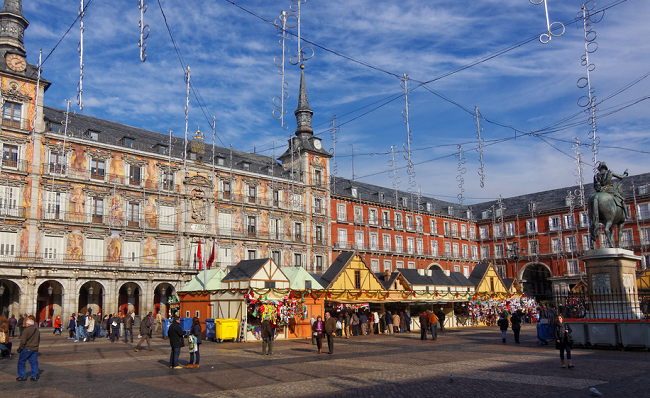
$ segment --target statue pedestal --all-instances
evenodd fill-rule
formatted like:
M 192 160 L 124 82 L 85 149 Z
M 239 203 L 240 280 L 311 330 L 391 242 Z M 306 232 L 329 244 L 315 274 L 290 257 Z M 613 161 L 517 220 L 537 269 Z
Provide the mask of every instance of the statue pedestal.
M 587 250 L 580 260 L 584 261 L 587 275 L 589 300 L 589 318 L 596 319 L 640 319 L 642 316 L 639 305 L 636 283 L 637 262 L 642 259 L 631 251 L 618 248 Z

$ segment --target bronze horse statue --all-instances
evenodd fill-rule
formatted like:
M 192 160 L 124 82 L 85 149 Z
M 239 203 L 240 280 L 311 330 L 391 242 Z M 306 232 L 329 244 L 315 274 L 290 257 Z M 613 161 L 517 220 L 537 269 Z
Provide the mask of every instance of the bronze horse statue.
M 601 222 L 604 226 L 604 231 L 610 248 L 619 247 L 623 231 L 623 226 L 626 217 L 623 209 L 617 202 L 612 194 L 605 192 L 597 192 L 588 199 L 588 205 L 590 224 L 589 228 L 592 248 L 596 248 L 596 243 L 598 239 L 599 225 Z M 616 226 L 618 231 L 618 237 L 617 241 L 618 245 L 614 245 L 613 231 L 611 226 Z

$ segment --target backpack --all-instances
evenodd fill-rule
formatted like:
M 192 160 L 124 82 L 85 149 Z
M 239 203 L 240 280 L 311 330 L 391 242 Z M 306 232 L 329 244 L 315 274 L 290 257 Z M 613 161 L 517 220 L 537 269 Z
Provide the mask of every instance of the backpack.
M 6 333 L 2 330 L 0 330 L 0 344 L 6 344 L 7 342 L 7 337 Z

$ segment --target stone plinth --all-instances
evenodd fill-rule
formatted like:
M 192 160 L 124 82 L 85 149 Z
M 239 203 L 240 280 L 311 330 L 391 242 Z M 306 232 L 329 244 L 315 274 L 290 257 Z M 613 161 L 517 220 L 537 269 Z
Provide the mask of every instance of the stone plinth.
M 638 319 L 642 317 L 640 311 L 636 283 L 637 262 L 642 259 L 631 251 L 617 248 L 588 250 L 580 259 L 585 262 L 589 297 L 589 317 L 599 319 L 603 318 L 616 319 Z

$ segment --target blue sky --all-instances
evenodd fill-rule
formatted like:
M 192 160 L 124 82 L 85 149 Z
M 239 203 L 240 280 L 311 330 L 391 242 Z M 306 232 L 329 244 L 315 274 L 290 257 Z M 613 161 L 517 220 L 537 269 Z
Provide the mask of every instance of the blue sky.
M 388 164 L 391 144 L 401 151 L 406 138 L 402 97 L 366 114 L 402 91 L 398 77 L 407 72 L 410 87 L 435 78 L 427 87 L 457 104 L 450 102 L 421 87 L 409 93 L 409 112 L 416 183 L 425 194 L 454 202 L 459 201 L 457 144 L 462 144 L 465 161 L 464 188 L 465 204 L 576 184 L 572 137 L 588 142 L 587 114 L 576 115 L 569 127 L 537 137 L 518 135 L 542 129 L 581 111 L 576 100 L 587 92 L 575 84 L 586 72 L 580 61 L 584 51 L 582 23 L 567 24 L 565 34 L 543 45 L 536 39 L 480 64 L 438 79 L 443 75 L 543 33 L 546 29 L 545 5 L 533 5 L 527 0 L 438 1 L 308 1 L 302 5 L 301 35 L 319 45 L 374 67 L 365 66 L 314 45 L 315 55 L 304 64 L 315 133 L 324 139 L 324 148 L 333 148 L 328 128 L 334 114 L 341 126 L 337 138 L 337 176 L 352 178 L 351 145 L 355 146 L 354 173 L 363 182 L 392 186 Z M 289 86 L 286 107 L 287 131 L 273 117 L 272 97 L 280 95 L 281 80 L 272 58 L 282 53 L 276 27 L 223 0 L 160 0 L 166 18 L 204 104 L 203 110 L 192 95 L 189 114 L 190 133 L 199 127 L 211 142 L 209 121 L 214 114 L 222 143 L 244 151 L 281 154 L 296 124 L 293 112 L 296 107 L 300 69 L 287 61 L 285 76 Z M 158 0 L 149 0 L 144 22 L 150 26 L 146 62 L 139 61 L 139 10 L 136 0 L 93 0 L 85 15 L 83 110 L 73 105 L 74 111 L 164 133 L 169 129 L 181 137 L 184 133 L 185 84 L 183 70 L 164 22 Z M 596 66 L 590 77 L 599 102 L 650 71 L 649 32 L 650 3 L 642 0 L 627 0 L 607 10 L 602 21 L 594 25 L 599 48 L 589 59 Z M 621 174 L 627 167 L 632 174 L 648 172 L 648 164 L 650 101 L 640 100 L 650 94 L 650 76 L 599 105 L 597 124 L 600 143 L 598 158 Z M 31 22 L 24 36 L 29 63 L 37 64 L 40 47 L 46 56 L 76 18 L 80 2 L 66 0 L 23 1 L 24 15 Z M 65 109 L 65 98 L 74 100 L 79 77 L 78 22 L 43 65 L 43 76 L 53 83 L 45 97 L 45 105 Z M 293 1 L 233 1 L 267 20 L 274 21 Z M 469 113 L 476 105 L 484 118 L 506 126 L 515 126 L 519 132 L 483 120 L 485 187 L 480 188 L 475 118 Z M 583 1 L 548 0 L 550 22 L 574 20 Z M 400 188 L 406 190 L 408 178 L 405 168 L 399 170 Z M 297 54 L 296 39 L 287 42 L 289 56 Z M 582 147 L 585 162 L 591 162 L 591 148 Z M 585 182 L 591 182 L 591 165 L 585 165 Z M 620 1 L 608 0 L 596 3 L 597 9 Z M 397 154 L 398 167 L 407 165 L 402 153 Z

